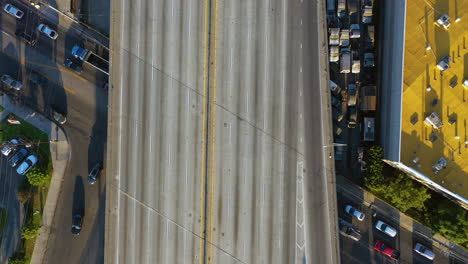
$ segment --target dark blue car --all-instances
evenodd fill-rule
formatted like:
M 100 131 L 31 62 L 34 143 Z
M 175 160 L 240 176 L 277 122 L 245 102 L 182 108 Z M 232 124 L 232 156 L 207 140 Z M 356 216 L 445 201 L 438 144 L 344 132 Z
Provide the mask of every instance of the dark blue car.
M 8 164 L 12 167 L 14 167 L 19 164 L 20 161 L 28 155 L 28 150 L 24 148 L 20 148 L 8 161 Z

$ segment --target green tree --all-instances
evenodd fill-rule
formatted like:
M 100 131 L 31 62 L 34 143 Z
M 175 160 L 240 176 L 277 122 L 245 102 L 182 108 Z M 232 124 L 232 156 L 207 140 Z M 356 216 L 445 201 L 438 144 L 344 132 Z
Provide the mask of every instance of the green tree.
M 29 171 L 26 176 L 28 180 L 29 183 L 34 186 L 39 186 L 39 187 L 43 185 L 47 182 L 49 176 L 38 168 L 34 168 Z
M 383 152 L 381 147 L 377 146 L 372 146 L 367 152 L 366 167 L 365 176 L 364 174 L 365 180 L 365 184 L 367 188 L 376 193 L 381 193 L 385 188 L 385 183 L 383 175 L 383 170 L 384 164 L 382 160 L 383 158 Z
M 37 226 L 31 225 L 27 225 L 22 228 L 22 237 L 27 240 L 34 239 L 37 235 L 39 231 L 39 227 Z
M 412 179 L 408 176 L 400 172 L 396 179 L 392 179 L 386 187 L 386 191 L 383 193 L 384 197 L 392 203 L 396 207 L 401 211 L 404 212 L 412 208 L 419 210 L 425 210 L 424 202 L 432 196 L 428 192 L 426 187 L 420 184 Z
M 468 214 L 466 210 L 448 200 L 441 200 L 437 205 L 430 219 L 431 225 L 434 231 L 444 236 L 450 240 L 458 244 L 466 246 L 468 243 Z

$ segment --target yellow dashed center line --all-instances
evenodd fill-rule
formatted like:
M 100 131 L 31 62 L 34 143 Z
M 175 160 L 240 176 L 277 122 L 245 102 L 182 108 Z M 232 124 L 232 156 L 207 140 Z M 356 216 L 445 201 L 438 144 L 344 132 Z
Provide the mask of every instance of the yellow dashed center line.
M 54 66 L 47 65 L 32 61 L 29 61 L 23 58 L 19 58 L 12 54 L 8 53 L 4 50 L 0 52 L 11 58 L 17 61 L 21 64 L 24 65 L 29 64 L 50 69 L 55 70 L 69 74 L 85 82 L 89 82 L 89 81 L 77 74 L 72 71 L 70 71 L 66 69 L 62 69 L 58 67 Z M 76 91 L 71 88 L 66 87 L 61 85 L 54 80 L 53 80 L 49 78 L 45 75 L 41 74 L 41 75 L 50 81 L 61 87 L 62 87 L 68 92 L 72 94 L 76 94 Z

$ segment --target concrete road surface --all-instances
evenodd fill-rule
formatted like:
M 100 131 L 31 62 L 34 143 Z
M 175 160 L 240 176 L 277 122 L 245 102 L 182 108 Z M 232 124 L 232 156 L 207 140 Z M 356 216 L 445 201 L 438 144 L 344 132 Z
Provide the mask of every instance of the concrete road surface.
M 246 1 L 187 1 L 151 0 L 139 2 L 121 0 L 113 2 L 111 39 L 111 95 L 109 115 L 109 136 L 107 168 L 106 241 L 105 263 L 339 263 L 337 242 L 333 172 L 328 162 L 331 148 L 328 132 L 322 134 L 322 129 L 329 130 L 329 107 L 321 102 L 330 101 L 323 94 L 328 88 L 323 47 L 325 36 L 321 29 L 323 6 L 317 7 L 315 2 L 278 0 Z

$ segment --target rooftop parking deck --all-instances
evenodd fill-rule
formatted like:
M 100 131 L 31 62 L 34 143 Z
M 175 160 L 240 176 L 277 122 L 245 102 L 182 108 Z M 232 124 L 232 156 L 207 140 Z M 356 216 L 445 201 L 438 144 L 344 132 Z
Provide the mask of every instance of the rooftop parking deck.
M 468 197 L 468 139 L 467 130 L 468 108 L 468 89 L 462 85 L 464 80 L 468 78 L 468 0 L 413 0 L 407 2 L 406 31 L 404 69 L 402 115 L 401 162 L 417 170 L 448 189 L 464 197 Z M 432 113 L 437 113 L 443 125 L 440 129 L 436 129 L 423 121 Z M 450 56 L 450 68 L 443 72 L 435 66 L 446 56 Z M 433 167 L 442 156 L 447 161 L 446 168 L 442 169 L 436 174 Z M 439 25 L 435 22 L 446 13 L 449 17 L 450 26 L 446 30 L 443 25 Z

